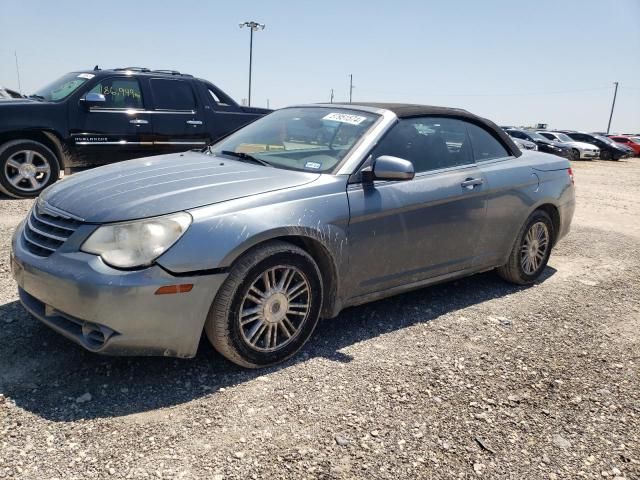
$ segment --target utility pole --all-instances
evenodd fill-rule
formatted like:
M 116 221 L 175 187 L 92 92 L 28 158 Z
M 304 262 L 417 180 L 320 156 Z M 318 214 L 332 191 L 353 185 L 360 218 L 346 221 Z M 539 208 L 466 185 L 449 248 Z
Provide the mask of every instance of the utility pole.
M 267 107 L 265 108 L 269 109 L 270 107 L 270 103 L 268 97 L 267 100 Z
M 251 94 L 252 72 L 252 54 L 253 36 L 253 32 L 259 29 L 264 30 L 266 24 L 260 24 L 254 21 L 248 21 L 239 24 L 239 28 L 248 27 L 250 31 L 250 42 L 249 65 L 249 75 L 248 98 L 248 106 L 251 106 Z
M 353 86 L 353 74 L 349 74 L 350 78 L 349 95 L 349 103 L 352 103 L 352 92 L 354 87 Z
M 611 109 L 610 116 L 607 128 L 607 133 L 608 135 L 610 131 L 610 127 L 614 110 L 617 93 L 618 85 L 618 81 L 614 82 L 615 87 L 612 105 Z
M 334 97 L 334 90 L 332 87 L 330 95 L 330 103 L 333 103 Z
M 18 59 L 17 52 L 18 51 L 14 50 L 15 61 L 16 67 L 17 76 L 18 86 L 18 90 L 22 95 L 21 82 L 20 77 Z

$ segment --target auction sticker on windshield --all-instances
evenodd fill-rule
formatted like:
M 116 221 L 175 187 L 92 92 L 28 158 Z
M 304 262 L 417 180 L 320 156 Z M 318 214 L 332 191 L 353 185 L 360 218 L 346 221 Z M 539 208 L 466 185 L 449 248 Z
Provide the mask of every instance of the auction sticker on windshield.
M 366 117 L 357 115 L 341 113 L 334 112 L 330 113 L 323 117 L 323 120 L 330 120 L 354 125 L 358 125 L 367 119 Z

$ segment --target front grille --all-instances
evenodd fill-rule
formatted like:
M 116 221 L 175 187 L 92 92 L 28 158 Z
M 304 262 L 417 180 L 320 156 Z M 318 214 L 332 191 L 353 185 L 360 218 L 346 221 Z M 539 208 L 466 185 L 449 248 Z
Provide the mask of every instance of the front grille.
M 37 207 L 33 207 L 27 219 L 23 232 L 23 237 L 25 241 L 25 245 L 30 252 L 41 257 L 47 257 L 59 248 L 75 231 L 82 222 L 48 214 L 36 212 Z

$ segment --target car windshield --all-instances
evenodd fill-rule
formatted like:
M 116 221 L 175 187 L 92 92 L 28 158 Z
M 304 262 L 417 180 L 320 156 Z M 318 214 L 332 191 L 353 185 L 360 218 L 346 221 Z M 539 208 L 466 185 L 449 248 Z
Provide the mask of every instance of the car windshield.
M 599 135 L 594 135 L 594 137 L 606 143 L 611 145 L 615 145 L 615 142 L 612 140 L 610 138 Z
M 637 144 L 640 144 L 640 137 L 628 137 L 631 141 Z
M 342 108 L 316 107 L 294 107 L 276 111 L 254 122 L 210 147 L 210 151 L 216 155 L 231 155 L 239 158 L 252 159 L 275 167 L 293 170 L 319 172 L 329 172 L 340 162 L 366 133 L 380 116 L 372 113 Z
M 572 142 L 573 140 L 567 135 L 563 133 L 554 133 L 554 134 L 559 141 L 564 142 Z
M 82 85 L 94 76 L 92 73 L 68 73 L 55 81 L 40 89 L 33 94 L 34 97 L 47 101 L 60 101 L 64 99 L 79 88 Z
M 549 139 L 540 134 L 536 132 L 527 131 L 526 133 L 530 136 L 535 140 L 549 141 Z

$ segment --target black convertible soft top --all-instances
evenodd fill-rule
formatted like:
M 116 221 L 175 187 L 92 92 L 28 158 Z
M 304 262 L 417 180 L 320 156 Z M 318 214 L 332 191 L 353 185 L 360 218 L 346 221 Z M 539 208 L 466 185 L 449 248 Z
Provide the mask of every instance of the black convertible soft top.
M 460 118 L 464 119 L 483 127 L 491 133 L 508 149 L 513 156 L 518 157 L 522 155 L 521 151 L 515 144 L 509 135 L 504 132 L 500 127 L 491 121 L 473 114 L 464 109 L 412 104 L 396 103 L 356 102 L 349 104 L 342 104 L 345 106 L 359 106 L 384 109 L 392 111 L 400 118 L 408 118 L 422 116 L 436 116 Z

